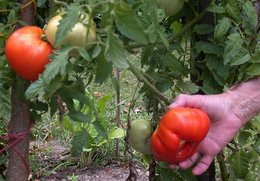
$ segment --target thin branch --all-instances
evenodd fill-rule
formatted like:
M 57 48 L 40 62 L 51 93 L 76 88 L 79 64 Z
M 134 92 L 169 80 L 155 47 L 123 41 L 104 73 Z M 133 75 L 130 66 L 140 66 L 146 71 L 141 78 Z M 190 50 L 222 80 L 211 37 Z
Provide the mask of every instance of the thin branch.
M 144 75 L 144 73 L 140 70 L 130 63 L 129 64 L 129 68 L 132 73 L 136 76 L 138 80 L 142 82 L 154 93 L 155 93 L 155 95 L 167 105 L 169 105 L 171 103 L 164 94 L 161 93 L 152 83 L 148 81 Z

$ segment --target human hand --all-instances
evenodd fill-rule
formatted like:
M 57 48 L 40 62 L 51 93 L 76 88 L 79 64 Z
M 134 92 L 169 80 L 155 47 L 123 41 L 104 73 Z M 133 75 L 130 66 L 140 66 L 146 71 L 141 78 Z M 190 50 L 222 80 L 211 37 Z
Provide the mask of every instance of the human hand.
M 201 143 L 196 153 L 190 158 L 177 164 L 181 169 L 186 169 L 194 165 L 195 161 L 197 165 L 192 169 L 193 175 L 199 175 L 206 171 L 210 165 L 214 158 L 235 136 L 239 130 L 243 127 L 244 123 L 241 119 L 237 113 L 238 109 L 235 107 L 238 105 L 229 93 L 222 93 L 224 94 L 212 95 L 179 95 L 176 99 L 174 103 L 169 106 L 169 108 L 182 107 L 189 107 L 201 109 L 209 115 L 211 122 L 209 131 L 205 139 Z M 171 168 L 176 168 L 176 165 L 172 164 L 168 166 Z

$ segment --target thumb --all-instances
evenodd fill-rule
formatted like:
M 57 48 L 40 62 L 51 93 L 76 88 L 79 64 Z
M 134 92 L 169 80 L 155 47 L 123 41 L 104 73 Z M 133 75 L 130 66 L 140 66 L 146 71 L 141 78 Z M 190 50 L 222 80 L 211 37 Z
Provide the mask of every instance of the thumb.
M 197 108 L 201 108 L 202 104 L 203 96 L 201 95 L 194 95 L 180 94 L 180 95 L 176 97 L 175 101 L 171 104 L 170 104 L 168 108 L 185 107 Z

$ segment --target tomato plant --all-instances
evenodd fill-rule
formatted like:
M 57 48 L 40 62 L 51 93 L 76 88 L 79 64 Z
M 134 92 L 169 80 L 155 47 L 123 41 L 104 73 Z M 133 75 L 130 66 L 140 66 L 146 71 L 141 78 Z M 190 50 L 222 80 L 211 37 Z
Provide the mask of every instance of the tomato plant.
M 93 88 L 112 80 L 118 98 L 126 92 L 120 92 L 121 88 L 129 87 L 128 95 L 133 96 L 129 109 L 129 120 L 136 116 L 134 110 L 138 103 L 135 99 L 140 98 L 146 113 L 151 117 L 151 123 L 155 126 L 164 110 L 179 93 L 193 94 L 197 93 L 210 94 L 221 93 L 229 87 L 260 74 L 259 62 L 260 48 L 258 39 L 259 29 L 258 14 L 254 9 L 259 6 L 258 1 L 242 0 L 213 1 L 205 0 L 198 1 L 176 0 L 101 1 L 97 0 L 84 1 L 80 0 L 52 1 L 41 0 L 37 1 L 31 1 L 21 6 L 17 1 L 2 0 L 0 14 L 0 117 L 9 120 L 11 106 L 19 112 L 19 104 L 14 105 L 10 100 L 10 93 L 19 90 L 19 95 L 24 96 L 28 104 L 28 111 L 22 111 L 26 114 L 32 113 L 34 119 L 39 120 L 43 118 L 42 114 L 50 110 L 51 120 L 57 112 L 61 121 L 64 116 L 76 122 L 84 123 L 84 129 L 77 132 L 73 138 L 72 150 L 78 153 L 87 152 L 82 149 L 102 146 L 104 142 L 92 144 L 96 137 L 97 141 L 109 139 L 108 126 L 101 120 L 106 120 L 100 112 L 109 113 L 115 111 L 104 106 L 102 102 L 93 102 L 90 95 Z M 40 78 L 25 88 L 24 93 L 20 88 L 24 82 L 19 79 L 15 81 L 11 73 L 4 55 L 4 46 L 10 33 L 19 22 L 30 24 L 34 22 L 39 27 L 43 27 L 47 23 L 45 30 L 48 39 L 57 50 L 52 54 L 50 62 Z M 244 179 L 256 173 L 255 151 L 254 146 L 258 142 L 255 126 L 250 125 L 242 135 L 238 145 L 233 142 L 229 144 L 228 150 L 216 166 L 221 172 L 217 177 L 224 175 L 228 176 L 230 180 Z M 192 180 L 182 175 L 185 171 L 167 169 L 151 160 L 150 179 L 154 179 L 157 175 L 162 180 L 168 180 L 176 176 L 176 180 Z M 181 135 L 174 132 L 180 143 L 175 145 L 182 151 L 189 147 L 194 142 L 198 144 L 197 140 L 186 140 L 182 134 L 190 132 L 193 136 L 193 131 L 187 131 L 185 126 Z M 130 132 L 132 146 L 136 139 L 141 141 L 140 147 L 146 144 L 145 140 L 144 131 L 133 132 L 135 125 Z M 36 46 L 32 45 L 19 54 L 19 62 L 26 59 L 20 59 L 34 50 Z M 120 69 L 121 76 L 131 72 L 137 79 L 124 76 L 115 77 L 115 68 Z M 169 127 L 158 126 L 156 133 L 159 141 L 159 134 L 161 129 L 169 131 L 172 125 L 165 121 Z M 32 69 L 23 62 L 24 68 L 23 74 L 30 74 Z M 25 116 L 16 116 L 22 124 L 27 120 Z M 125 158 L 131 160 L 133 155 L 129 149 Z M 72 48 L 80 52 L 75 56 L 70 56 Z M 119 101 L 113 108 L 125 105 Z M 10 49 L 18 46 L 16 39 Z M 128 82 L 136 81 L 133 88 Z M 13 83 L 17 83 L 18 88 L 13 91 L 14 87 Z M 161 149 L 167 151 L 167 144 Z M 18 53 L 9 53 L 14 57 Z M 39 62 L 39 58 L 30 59 Z M 32 21 L 27 22 L 29 15 Z M 124 126 L 123 122 L 116 125 Z M 145 145 L 144 150 L 149 147 Z M 21 13 L 30 13 L 25 15 Z M 31 7 L 30 11 L 26 10 Z M 238 152 L 241 147 L 242 151 Z
M 153 154 L 155 159 L 171 163 L 182 161 L 187 159 L 194 154 L 200 142 L 204 139 L 208 132 L 209 128 L 209 118 L 206 113 L 198 109 L 190 108 L 174 108 L 166 112 L 161 119 L 158 127 L 153 134 L 151 140 L 151 145 Z
M 159 3 L 164 10 L 166 15 L 169 16 L 173 16 L 179 13 L 183 8 L 185 1 L 183 0 L 158 0 Z
M 6 43 L 5 48 L 5 53 L 8 63 L 15 72 L 25 80 L 34 81 L 38 79 L 39 74 L 43 72 L 46 64 L 50 62 L 49 57 L 51 54 L 53 49 L 51 45 L 41 39 L 44 31 L 40 28 L 35 26 L 27 26 L 17 30 L 11 34 Z
M 150 143 L 150 138 L 152 133 L 152 129 L 151 124 L 148 120 L 140 119 L 138 119 L 131 122 L 129 132 L 129 141 L 132 147 L 137 151 L 144 154 L 151 154 Z
M 69 44 L 77 47 L 86 48 L 86 51 L 87 50 L 94 46 L 94 42 L 96 41 L 96 26 L 92 19 L 89 22 L 89 16 L 86 14 L 80 16 L 81 20 L 75 24 L 75 25 L 71 30 L 63 39 L 64 40 L 57 45 L 56 44 L 56 35 L 58 31 L 58 27 L 62 19 L 62 15 L 57 15 L 51 18 L 49 22 L 47 24 L 44 30 L 48 41 L 55 47 L 59 47 L 63 45 Z

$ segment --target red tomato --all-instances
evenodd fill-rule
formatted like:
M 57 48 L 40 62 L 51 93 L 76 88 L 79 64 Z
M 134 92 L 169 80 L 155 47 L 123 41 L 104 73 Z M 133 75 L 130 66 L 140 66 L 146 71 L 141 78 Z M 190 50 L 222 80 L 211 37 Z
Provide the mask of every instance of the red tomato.
M 206 113 L 198 109 L 190 108 L 174 108 L 166 112 L 161 119 L 157 128 L 154 132 L 151 138 L 151 147 L 153 155 L 156 160 L 163 161 L 170 163 L 174 163 L 185 160 L 192 156 L 196 150 L 200 142 L 204 139 L 208 132 L 210 123 L 209 118 Z
M 19 29 L 12 33 L 8 39 L 5 46 L 5 53 L 8 63 L 15 72 L 25 80 L 34 81 L 38 79 L 39 74 L 43 72 L 46 64 L 50 62 L 49 57 L 53 50 L 52 46 L 48 43 L 42 40 L 43 31 L 41 28 L 34 26 L 26 26 Z

